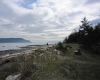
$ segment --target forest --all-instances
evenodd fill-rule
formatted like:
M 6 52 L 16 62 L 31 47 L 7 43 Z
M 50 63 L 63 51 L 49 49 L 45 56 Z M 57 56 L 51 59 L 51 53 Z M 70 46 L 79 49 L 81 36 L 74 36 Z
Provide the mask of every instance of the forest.
M 75 29 L 74 32 L 72 32 L 69 36 L 65 38 L 63 42 L 66 43 L 72 43 L 76 44 L 74 43 L 80 44 L 83 49 L 90 50 L 94 53 L 96 54 L 100 54 L 100 23 L 99 23 L 95 25 L 90 24 L 88 20 L 85 18 L 87 17 L 83 18 L 84 19 L 80 22 L 83 23 L 79 26 L 79 30 L 76 31 Z

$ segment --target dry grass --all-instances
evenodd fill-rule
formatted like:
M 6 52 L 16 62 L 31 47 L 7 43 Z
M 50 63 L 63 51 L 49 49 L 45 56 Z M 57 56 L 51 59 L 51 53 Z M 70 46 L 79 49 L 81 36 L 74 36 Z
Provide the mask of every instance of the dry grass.
M 76 50 L 79 48 L 79 45 L 75 44 L 71 44 L 67 46 L 71 46 L 72 48 L 67 49 L 64 53 L 63 55 L 54 54 L 53 51 L 55 48 L 56 47 L 52 47 L 48 49 L 43 51 L 44 50 L 38 50 L 35 54 L 34 52 L 29 55 L 22 55 L 17 57 L 13 59 L 12 60 L 13 64 L 9 67 L 6 67 L 0 70 L 0 79 L 4 80 L 6 77 L 12 74 L 19 73 L 21 73 L 21 77 L 20 80 L 99 80 L 100 78 L 100 74 L 99 76 L 100 72 L 100 65 L 95 64 L 91 64 L 91 63 L 87 65 L 86 63 L 91 62 L 93 62 L 94 59 L 97 63 L 99 60 L 95 60 L 96 59 L 96 57 L 94 58 L 90 54 L 88 55 L 84 55 L 86 54 L 87 54 L 87 53 L 81 50 L 83 54 L 81 55 L 75 55 L 74 52 Z M 82 62 L 83 60 L 84 64 Z

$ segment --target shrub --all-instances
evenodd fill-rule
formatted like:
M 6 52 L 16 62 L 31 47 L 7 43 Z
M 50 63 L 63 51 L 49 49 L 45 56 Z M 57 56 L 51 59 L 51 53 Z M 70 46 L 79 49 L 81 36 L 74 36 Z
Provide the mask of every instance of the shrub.
M 61 42 L 59 42 L 56 47 L 56 49 L 62 51 L 67 50 L 66 45 L 65 48 Z

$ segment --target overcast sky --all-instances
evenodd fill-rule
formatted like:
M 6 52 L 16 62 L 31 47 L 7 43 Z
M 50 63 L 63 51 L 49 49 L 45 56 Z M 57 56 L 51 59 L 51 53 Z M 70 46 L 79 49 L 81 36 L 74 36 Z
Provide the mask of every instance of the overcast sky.
M 71 33 L 74 29 L 78 29 L 81 24 L 81 22 L 80 21 L 85 17 L 94 24 L 100 22 L 100 16 L 99 18 L 100 12 L 100 0 L 0 0 L 0 38 L 22 38 L 30 40 L 35 43 L 43 43 L 51 41 L 60 41 L 62 40 Z

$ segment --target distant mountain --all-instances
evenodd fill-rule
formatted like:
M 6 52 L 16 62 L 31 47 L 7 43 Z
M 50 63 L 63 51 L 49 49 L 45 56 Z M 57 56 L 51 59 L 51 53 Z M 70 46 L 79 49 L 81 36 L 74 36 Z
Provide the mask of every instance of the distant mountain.
M 31 43 L 31 41 L 23 39 L 24 38 L 0 38 L 0 43 Z

